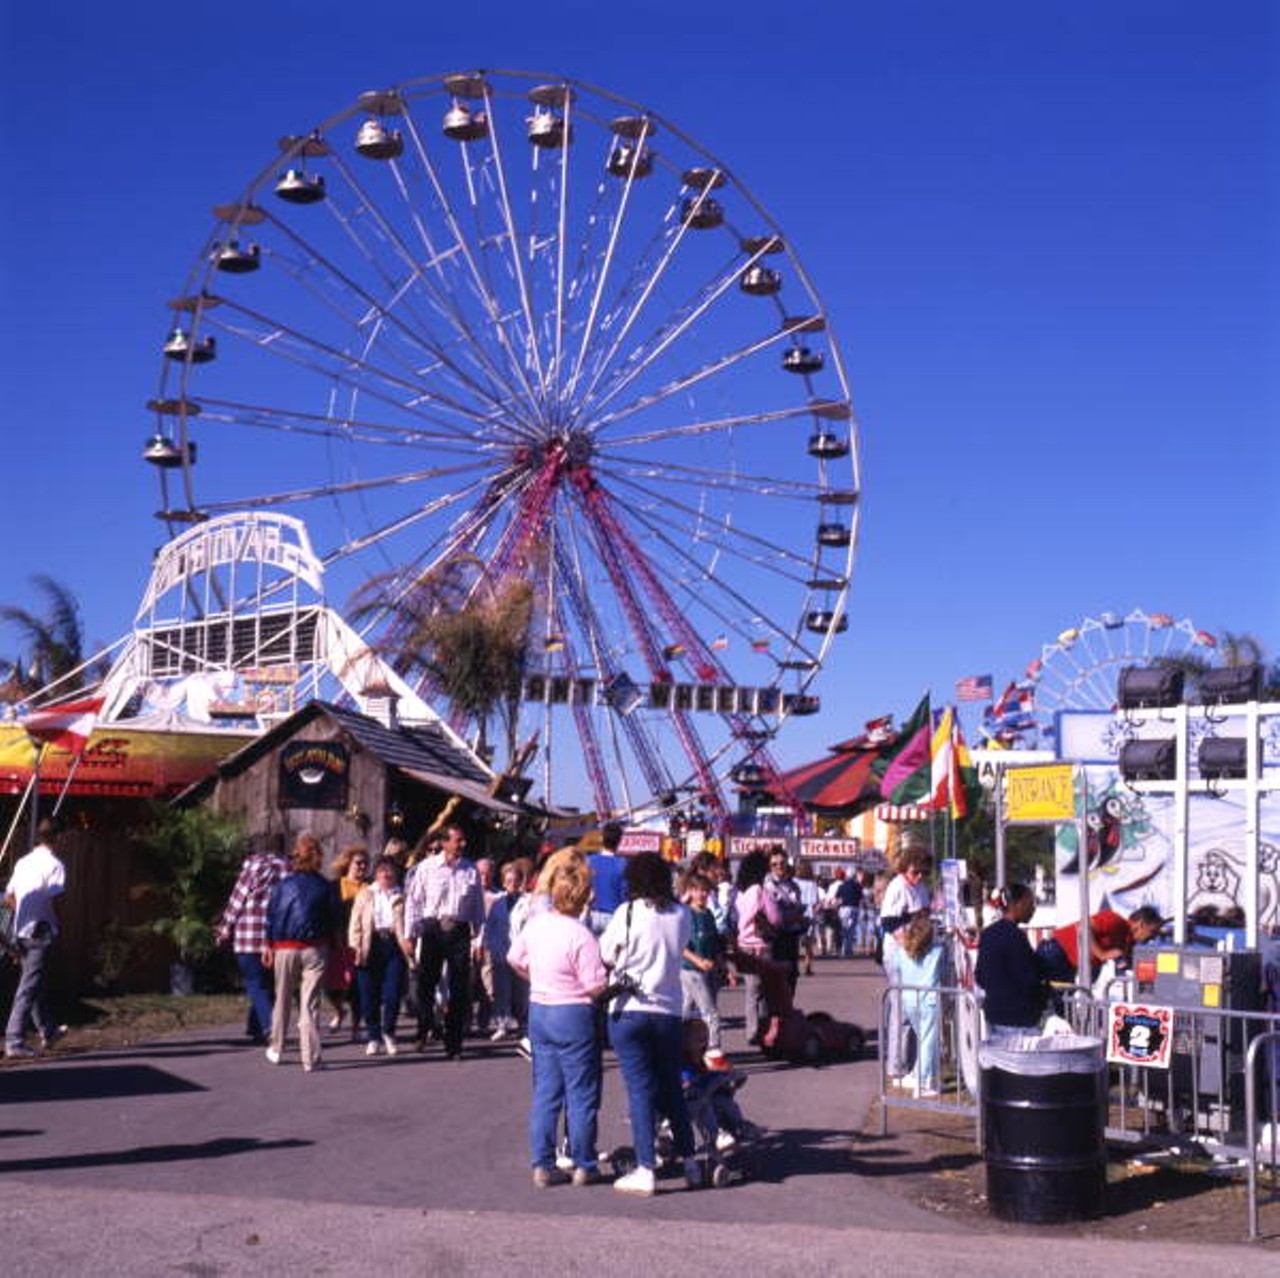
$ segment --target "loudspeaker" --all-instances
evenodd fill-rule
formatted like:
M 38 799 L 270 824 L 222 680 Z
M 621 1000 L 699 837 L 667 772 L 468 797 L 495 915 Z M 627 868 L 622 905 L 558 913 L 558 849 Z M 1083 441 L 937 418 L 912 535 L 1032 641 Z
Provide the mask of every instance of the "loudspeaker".
M 1126 781 L 1142 780 L 1159 781 L 1173 780 L 1176 770 L 1176 741 L 1172 738 L 1129 741 L 1122 746 L 1119 757 L 1120 772 Z
M 1180 704 L 1183 695 L 1184 677 L 1182 670 L 1169 666 L 1138 667 L 1133 666 L 1122 669 L 1118 684 L 1118 702 L 1121 709 L 1131 709 L 1169 707 Z
M 1260 699 L 1262 684 L 1262 665 L 1255 662 L 1235 666 L 1216 668 L 1205 671 L 1199 678 L 1197 682 L 1201 699 L 1206 705 L 1239 704 Z
M 1206 737 L 1201 741 L 1198 752 L 1199 769 L 1201 777 L 1207 780 L 1242 779 L 1247 775 L 1247 739 L 1242 737 Z

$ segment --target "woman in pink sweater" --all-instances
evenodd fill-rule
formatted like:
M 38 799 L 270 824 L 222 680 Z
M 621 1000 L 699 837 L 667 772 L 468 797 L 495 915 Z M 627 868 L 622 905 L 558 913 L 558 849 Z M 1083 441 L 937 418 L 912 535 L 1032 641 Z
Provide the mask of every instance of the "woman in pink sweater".
M 532 1093 L 529 1132 L 534 1185 L 543 1188 L 569 1179 L 555 1164 L 555 1136 L 561 1109 L 566 1111 L 574 1185 L 587 1185 L 599 1180 L 596 1144 L 600 1083 L 594 997 L 605 989 L 607 978 L 597 941 L 581 918 L 591 896 L 591 879 L 584 857 L 568 850 L 550 859 L 539 878 L 538 891 L 550 894 L 552 908 L 534 914 L 513 941 L 507 958 L 510 966 L 530 983 L 529 1035 L 532 1053 Z

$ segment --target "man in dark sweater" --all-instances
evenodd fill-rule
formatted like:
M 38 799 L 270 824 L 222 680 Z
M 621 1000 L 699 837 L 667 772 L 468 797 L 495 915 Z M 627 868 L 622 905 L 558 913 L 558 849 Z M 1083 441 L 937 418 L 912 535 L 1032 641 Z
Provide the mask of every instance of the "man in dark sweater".
M 1040 1021 L 1047 998 L 1045 971 L 1022 929 L 1035 913 L 1034 893 L 1026 885 L 1015 882 L 1002 891 L 1002 917 L 982 932 L 975 977 L 984 994 L 983 1008 L 989 1037 L 1034 1032 Z

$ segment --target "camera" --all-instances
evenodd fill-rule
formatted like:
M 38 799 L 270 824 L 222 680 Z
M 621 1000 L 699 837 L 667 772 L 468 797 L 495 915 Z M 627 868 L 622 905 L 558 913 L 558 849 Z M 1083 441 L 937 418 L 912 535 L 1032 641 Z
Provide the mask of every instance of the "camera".
M 640 993 L 640 986 L 634 977 L 624 972 L 614 972 L 611 980 L 600 996 L 601 1000 L 606 1002 L 622 995 L 635 994 Z

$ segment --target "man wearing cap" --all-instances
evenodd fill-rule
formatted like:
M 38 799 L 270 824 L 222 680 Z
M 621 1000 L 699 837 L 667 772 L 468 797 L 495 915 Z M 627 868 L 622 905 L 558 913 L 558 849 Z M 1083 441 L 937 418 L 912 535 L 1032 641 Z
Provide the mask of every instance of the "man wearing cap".
M 624 860 L 617 854 L 623 834 L 623 827 L 615 822 L 607 822 L 599 833 L 600 849 L 588 854 L 586 859 L 591 878 L 593 897 L 587 920 L 590 930 L 598 937 L 603 933 L 614 912 L 622 903 L 625 895 L 624 876 Z
M 459 1059 L 469 1012 L 472 937 L 483 927 L 485 910 L 479 870 L 464 854 L 467 838 L 459 825 L 449 824 L 442 829 L 440 851 L 420 862 L 406 893 L 406 954 L 411 957 L 413 942 L 418 942 L 418 1051 L 424 1051 L 435 1021 L 435 991 L 443 972 L 447 969 L 448 1001 L 443 1038 L 446 1058 Z
M 65 1033 L 65 1027 L 57 1025 L 50 1015 L 45 996 L 46 962 L 59 931 L 57 899 L 65 887 L 65 867 L 55 852 L 61 842 L 62 826 L 51 818 L 38 822 L 36 846 L 17 861 L 6 889 L 5 902 L 13 912 L 13 940 L 21 958 L 21 972 L 6 1029 L 5 1056 L 11 1058 L 35 1057 L 36 1052 L 26 1044 L 27 1020 L 33 1018 L 45 1050 Z

